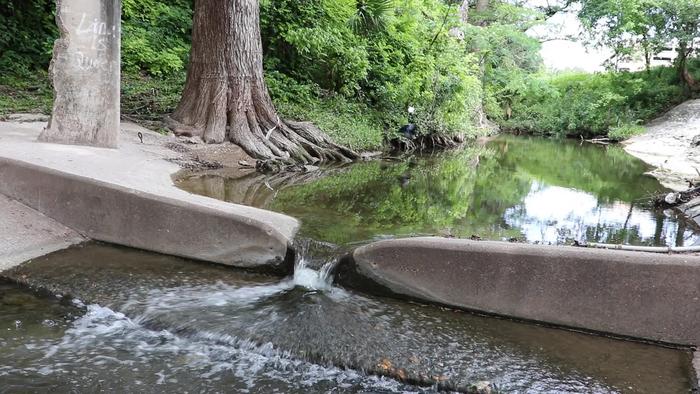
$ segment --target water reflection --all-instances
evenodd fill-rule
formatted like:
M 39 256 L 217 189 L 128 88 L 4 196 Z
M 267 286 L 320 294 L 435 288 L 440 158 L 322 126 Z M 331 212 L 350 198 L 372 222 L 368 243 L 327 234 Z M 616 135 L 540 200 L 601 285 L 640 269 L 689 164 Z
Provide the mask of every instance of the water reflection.
M 177 182 L 183 189 L 228 201 L 275 210 L 300 218 L 303 222 L 302 233 L 308 237 L 340 244 L 362 241 L 384 236 L 439 235 L 464 237 L 477 236 L 487 239 L 517 239 L 532 242 L 559 244 L 574 241 L 680 246 L 700 244 L 697 229 L 690 228 L 671 213 L 657 211 L 648 203 L 650 196 L 667 191 L 656 180 L 646 175 L 648 167 L 616 146 L 604 147 L 582 145 L 574 141 L 560 141 L 529 138 L 502 137 L 481 148 L 472 148 L 446 154 L 419 157 L 399 162 L 369 162 L 343 168 L 330 168 L 314 173 L 267 177 L 256 174 L 234 177 L 222 173 L 184 174 Z

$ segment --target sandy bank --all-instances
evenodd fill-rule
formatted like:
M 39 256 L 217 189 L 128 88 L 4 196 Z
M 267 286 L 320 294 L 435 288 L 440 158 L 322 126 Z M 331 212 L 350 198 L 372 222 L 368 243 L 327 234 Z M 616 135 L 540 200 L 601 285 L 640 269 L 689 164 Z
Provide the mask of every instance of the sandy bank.
M 694 146 L 693 139 L 700 136 L 700 99 L 685 102 L 647 125 L 647 133 L 631 138 L 624 143 L 626 151 L 655 167 L 651 174 L 662 182 L 665 186 L 675 190 L 686 190 L 689 186 L 687 180 L 700 177 L 700 146 Z

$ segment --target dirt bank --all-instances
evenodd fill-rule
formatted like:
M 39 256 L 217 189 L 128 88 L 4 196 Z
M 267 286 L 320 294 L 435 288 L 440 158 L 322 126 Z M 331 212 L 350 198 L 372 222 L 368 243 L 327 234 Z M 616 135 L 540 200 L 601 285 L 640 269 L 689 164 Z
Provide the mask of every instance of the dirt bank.
M 649 123 L 645 134 L 631 138 L 624 143 L 626 151 L 655 167 L 651 174 L 660 180 L 662 184 L 674 190 L 686 190 L 689 185 L 688 180 L 700 177 L 700 147 L 697 143 L 700 138 L 700 99 L 688 101 L 676 107 L 657 119 Z

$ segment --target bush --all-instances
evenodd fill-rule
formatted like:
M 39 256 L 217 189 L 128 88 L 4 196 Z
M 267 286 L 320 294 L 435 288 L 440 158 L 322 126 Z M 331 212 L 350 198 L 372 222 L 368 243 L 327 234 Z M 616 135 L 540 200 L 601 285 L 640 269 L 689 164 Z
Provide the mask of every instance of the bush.
M 192 0 L 173 0 L 166 2 L 158 0 L 123 0 L 122 12 L 123 16 L 122 39 L 122 67 L 127 72 L 134 72 L 144 71 L 153 76 L 168 76 L 181 71 L 185 69 L 190 48 L 190 41 L 192 18 Z
M 384 136 L 382 121 L 383 116 L 374 109 L 364 104 L 352 101 L 339 94 L 331 94 L 324 95 L 320 87 L 309 84 L 301 84 L 292 78 L 276 71 L 266 72 L 266 81 L 278 111 L 282 117 L 300 120 L 311 121 L 340 143 L 357 150 L 368 150 L 381 148 Z
M 639 135 L 644 133 L 646 129 L 642 126 L 634 124 L 624 124 L 618 127 L 614 127 L 609 131 L 608 136 L 611 139 L 615 141 L 622 141 L 630 138 L 636 135 Z
M 460 24 L 452 19 L 443 27 L 442 22 L 449 6 L 438 0 L 388 2 L 384 0 L 364 0 L 368 7 L 359 7 L 355 0 L 283 0 L 278 1 L 263 1 L 261 9 L 261 25 L 267 70 L 293 79 L 299 84 L 308 85 L 305 98 L 286 99 L 280 104 L 288 108 L 291 102 L 301 103 L 310 98 L 317 100 L 329 100 L 338 105 L 347 105 L 359 109 L 371 109 L 370 123 L 378 130 L 396 130 L 408 121 L 406 109 L 410 106 L 417 108 L 422 133 L 440 133 L 447 134 L 467 132 L 473 129 L 474 116 L 481 101 L 481 87 L 476 57 L 467 54 L 464 46 L 447 34 L 450 28 Z M 275 90 L 272 95 L 278 105 L 283 92 Z M 365 141 L 380 141 L 381 134 L 361 139 Z M 370 19 L 360 12 L 374 12 Z M 373 23 L 358 23 L 357 20 L 371 20 Z M 348 114 L 356 111 L 348 107 Z M 315 107 L 328 108 L 327 104 Z
M 615 129 L 617 133 L 628 132 L 632 129 L 630 125 L 637 125 L 652 119 L 686 99 L 675 68 L 671 67 L 659 67 L 649 71 L 635 72 L 610 72 L 594 74 L 576 73 L 566 73 L 554 75 L 542 75 L 530 78 L 521 82 L 510 104 L 512 116 L 501 120 L 501 124 L 504 128 L 521 132 L 557 136 L 581 136 L 586 137 L 605 136 Z
M 57 27 L 54 21 L 55 15 L 55 5 L 53 0 L 0 0 L 0 71 L 0 84 L 7 84 L 9 79 L 31 79 L 34 72 L 38 69 L 44 69 L 48 68 L 54 40 L 58 33 Z

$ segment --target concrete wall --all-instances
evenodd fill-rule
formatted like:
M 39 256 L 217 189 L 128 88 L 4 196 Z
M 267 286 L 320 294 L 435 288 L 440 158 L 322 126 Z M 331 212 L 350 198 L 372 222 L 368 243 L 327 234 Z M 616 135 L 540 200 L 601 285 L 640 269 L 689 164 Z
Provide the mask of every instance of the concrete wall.
M 227 203 L 228 210 L 219 209 L 163 195 L 152 194 L 105 182 L 10 159 L 0 157 L 0 193 L 17 200 L 24 204 L 93 239 L 151 251 L 246 268 L 289 272 L 292 263 L 289 258 L 289 239 L 271 224 L 269 216 L 274 216 L 280 226 L 292 227 L 289 231 L 294 232 L 295 221 L 276 214 L 260 211 L 258 220 L 253 208 L 240 207 Z
M 76 232 L 30 208 L 0 194 L 0 273 L 24 262 L 68 247 L 85 241 L 85 239 Z
M 690 256 L 653 254 L 479 241 L 456 240 L 436 238 L 407 239 L 382 241 L 358 249 L 353 253 L 354 266 L 339 274 L 339 281 L 357 281 L 357 274 L 398 294 L 445 305 L 575 328 L 683 345 L 700 345 L 700 256 Z
M 51 74 L 55 95 L 52 115 L 49 125 L 40 137 L 41 141 L 115 148 L 118 142 L 120 119 L 120 54 L 121 26 L 121 0 L 57 0 L 57 10 L 56 21 L 61 35 L 54 45 L 53 58 L 51 64 Z

